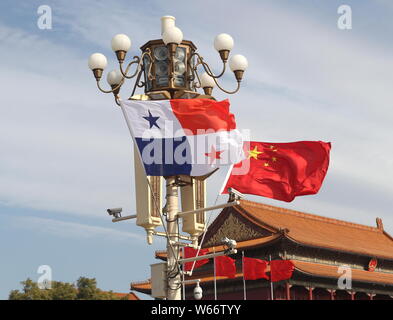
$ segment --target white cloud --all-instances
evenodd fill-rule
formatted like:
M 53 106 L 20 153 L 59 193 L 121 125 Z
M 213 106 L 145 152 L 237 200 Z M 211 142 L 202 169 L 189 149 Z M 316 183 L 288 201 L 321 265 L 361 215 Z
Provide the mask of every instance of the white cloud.
M 53 9 L 57 14 L 57 22 L 60 28 L 63 28 L 69 32 L 70 36 L 79 42 L 83 41 L 98 47 L 100 49 L 110 49 L 110 42 L 112 37 L 118 33 L 124 33 L 130 36 L 132 41 L 131 55 L 135 52 L 139 54 L 139 46 L 150 39 L 155 37 L 160 38 L 160 21 L 155 15 L 161 16 L 158 12 L 159 3 L 148 8 L 148 4 L 141 4 L 130 9 L 130 3 L 128 2 L 113 0 L 110 5 L 105 1 L 96 1 L 88 6 L 80 6 L 79 1 L 67 1 L 67 3 L 57 3 Z
M 111 241 L 124 241 L 128 242 L 131 240 L 144 241 L 145 237 L 135 233 L 120 231 L 115 229 L 103 227 L 88 225 L 79 223 L 62 221 L 53 219 L 35 217 L 31 216 L 24 216 L 12 218 L 11 222 L 15 227 L 38 231 L 41 233 L 47 233 L 52 236 L 79 239 L 87 239 L 100 238 L 100 240 Z
M 19 64 L 8 63 L 2 66 L 0 85 L 6 94 L 1 95 L 0 141 L 2 149 L 2 155 L 0 159 L 0 201 L 4 204 L 41 209 L 86 214 L 101 215 L 106 207 L 122 205 L 127 209 L 131 209 L 131 183 L 132 163 L 130 139 L 120 111 L 113 107 L 114 103 L 111 96 L 104 97 L 96 91 L 94 78 L 86 66 L 86 60 L 77 58 L 71 48 L 61 48 L 47 40 L 36 37 L 30 37 L 26 32 L 10 28 L 2 28 L 6 35 L 1 43 L 2 48 L 14 46 L 15 34 L 24 39 L 18 44 L 18 49 L 13 55 L 7 50 L 1 50 L 0 56 L 2 61 L 20 61 Z M 39 52 L 48 52 L 64 58 L 58 61 L 49 54 L 43 57 L 37 53 L 29 60 L 24 60 L 23 53 L 27 51 L 33 46 Z M 42 64 L 43 70 L 38 69 Z

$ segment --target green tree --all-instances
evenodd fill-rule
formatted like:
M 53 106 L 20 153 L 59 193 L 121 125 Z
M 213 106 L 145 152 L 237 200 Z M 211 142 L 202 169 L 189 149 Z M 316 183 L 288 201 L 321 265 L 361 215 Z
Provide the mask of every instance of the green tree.
M 30 279 L 29 278 L 25 281 L 22 281 L 21 283 L 23 287 L 22 292 L 18 290 L 14 290 L 10 292 L 9 299 L 12 300 L 49 300 L 51 299 L 50 294 L 47 289 L 40 289 L 37 284 Z
M 50 284 L 52 284 L 51 295 L 52 300 L 76 300 L 78 292 L 78 291 L 73 284 L 54 281 Z
M 9 300 L 128 300 L 128 296 L 119 297 L 111 291 L 108 292 L 100 290 L 97 286 L 97 281 L 93 278 L 80 277 L 77 281 L 76 285 L 69 283 L 53 281 L 51 283 L 51 289 L 40 289 L 37 283 L 28 278 L 27 280 L 21 282 L 23 288 L 21 291 L 17 290 L 12 290 L 9 294 Z
M 99 300 L 99 297 L 100 291 L 97 287 L 97 283 L 95 278 L 90 279 L 84 277 L 80 277 L 77 281 L 77 292 L 78 290 L 77 299 L 80 300 Z

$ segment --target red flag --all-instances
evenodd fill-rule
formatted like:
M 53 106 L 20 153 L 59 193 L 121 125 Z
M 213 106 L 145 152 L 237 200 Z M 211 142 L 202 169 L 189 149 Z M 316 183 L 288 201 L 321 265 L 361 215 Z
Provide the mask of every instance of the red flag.
M 291 260 L 273 260 L 271 261 L 270 262 L 270 277 L 272 282 L 273 282 L 290 279 L 294 270 L 294 265 Z
M 196 257 L 197 251 L 199 251 L 190 247 L 185 247 L 184 250 L 184 258 L 191 258 Z M 195 261 L 195 269 L 209 262 L 209 259 L 201 259 L 203 260 L 199 260 Z M 194 262 L 188 262 L 184 264 L 184 271 L 191 271 L 192 267 L 192 266 Z M 199 252 L 198 256 L 202 256 L 208 253 L 210 251 L 207 249 L 201 249 Z
M 242 193 L 258 195 L 279 200 L 290 202 L 297 196 L 315 194 L 318 192 L 326 175 L 329 163 L 329 155 L 331 147 L 330 143 L 318 141 L 300 141 L 302 142 L 284 143 L 274 143 L 254 142 L 244 143 L 244 150 L 248 158 L 234 166 L 224 185 L 221 193 L 227 193 L 228 188 L 232 187 Z
M 229 278 L 234 278 L 236 274 L 236 271 L 235 260 L 227 256 L 219 256 L 215 258 L 216 276 L 225 276 Z
M 267 261 L 253 258 L 244 257 L 243 260 L 243 271 L 244 279 L 247 280 L 254 280 L 262 278 L 269 280 L 269 276 L 265 273 L 268 263 Z

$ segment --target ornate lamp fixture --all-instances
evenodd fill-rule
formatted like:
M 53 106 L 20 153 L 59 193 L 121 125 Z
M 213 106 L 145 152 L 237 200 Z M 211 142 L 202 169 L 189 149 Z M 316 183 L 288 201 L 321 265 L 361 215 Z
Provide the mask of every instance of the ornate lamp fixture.
M 243 74 L 248 66 L 247 59 L 241 55 L 234 55 L 229 60 L 229 67 L 234 73 L 237 83 L 237 87 L 231 91 L 226 90 L 218 83 L 218 79 L 224 75 L 230 53 L 233 47 L 234 42 L 231 36 L 224 33 L 217 36 L 214 41 L 214 47 L 219 52 L 223 65 L 221 73 L 215 75 L 202 56 L 196 52 L 196 47 L 191 41 L 183 40 L 183 32 L 175 26 L 175 18 L 171 16 L 165 16 L 161 18 L 162 33 L 162 39 L 149 41 L 141 47 L 142 53 L 140 57 L 136 56 L 124 67 L 126 55 L 131 46 L 131 41 L 125 34 L 119 34 L 113 37 L 111 44 L 119 63 L 119 70 L 113 70 L 107 74 L 107 81 L 112 90 L 106 90 L 101 87 L 100 82 L 103 72 L 107 65 L 107 59 L 103 54 L 95 53 L 91 55 L 88 62 L 89 68 L 93 71 L 99 90 L 105 93 L 113 93 L 118 105 L 119 92 L 126 79 L 136 79 L 129 99 L 133 99 L 137 87 L 144 88 L 145 96 L 138 96 L 138 98 L 157 100 L 176 98 L 212 98 L 212 89 L 216 87 L 228 94 L 236 93 L 239 89 Z M 197 92 L 202 87 L 204 94 Z M 134 64 L 136 70 L 130 72 Z M 201 75 L 199 69 L 204 70 Z

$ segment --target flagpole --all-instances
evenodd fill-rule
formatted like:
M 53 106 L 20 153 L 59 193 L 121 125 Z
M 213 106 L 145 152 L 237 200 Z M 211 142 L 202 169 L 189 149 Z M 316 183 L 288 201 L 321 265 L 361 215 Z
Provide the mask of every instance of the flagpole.
M 274 294 L 273 283 L 271 279 L 272 279 L 271 274 L 272 276 L 271 265 L 271 255 L 269 255 L 270 272 L 270 282 L 271 300 L 274 300 Z
M 181 300 L 186 300 L 185 295 L 185 272 L 184 268 L 185 270 L 185 266 L 183 263 L 182 270 L 183 271 L 182 274 L 183 290 L 183 299 Z M 186 257 L 185 256 L 185 249 L 183 246 L 182 251 L 182 258 Z
M 215 259 L 216 260 L 214 256 L 213 260 L 214 264 L 214 300 L 217 300 L 217 295 L 216 280 L 216 263 Z M 213 246 L 213 253 L 215 253 L 215 249 Z
M 246 293 L 246 284 L 244 274 L 244 251 L 242 251 L 242 267 L 243 279 L 244 295 L 244 300 L 247 300 Z

